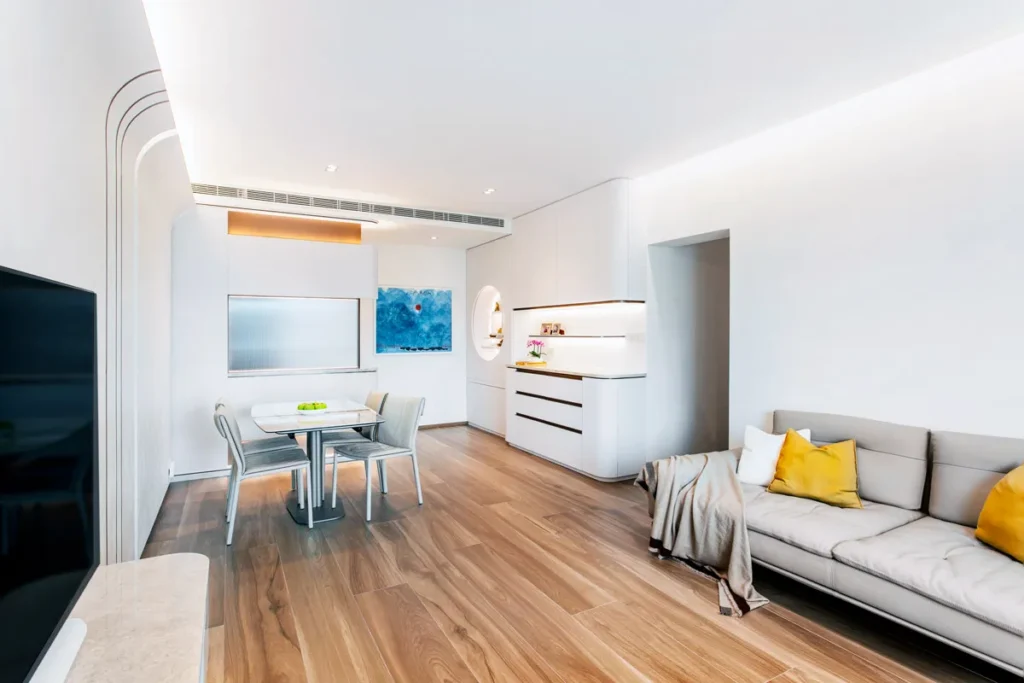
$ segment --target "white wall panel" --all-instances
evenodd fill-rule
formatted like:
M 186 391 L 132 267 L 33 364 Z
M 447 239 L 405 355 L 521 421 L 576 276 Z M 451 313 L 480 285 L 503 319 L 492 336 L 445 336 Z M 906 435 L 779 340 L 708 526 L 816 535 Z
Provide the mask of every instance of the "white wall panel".
M 769 427 L 771 411 L 780 408 L 829 412 L 958 431 L 1022 437 L 1024 408 L 1021 295 L 1024 290 L 1024 191 L 1024 36 L 964 57 L 637 181 L 635 203 L 653 244 L 727 230 L 731 241 L 730 437 L 739 444 L 746 424 Z

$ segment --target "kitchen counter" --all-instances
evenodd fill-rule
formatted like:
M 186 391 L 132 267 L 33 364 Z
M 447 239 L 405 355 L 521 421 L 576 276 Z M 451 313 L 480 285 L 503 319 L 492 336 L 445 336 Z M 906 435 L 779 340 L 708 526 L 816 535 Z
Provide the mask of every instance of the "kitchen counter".
M 608 379 L 633 379 L 646 377 L 646 373 L 606 373 L 581 371 L 546 367 L 526 366 L 519 366 L 512 364 L 507 364 L 507 368 L 523 372 L 544 374 L 567 377 L 579 378 Z

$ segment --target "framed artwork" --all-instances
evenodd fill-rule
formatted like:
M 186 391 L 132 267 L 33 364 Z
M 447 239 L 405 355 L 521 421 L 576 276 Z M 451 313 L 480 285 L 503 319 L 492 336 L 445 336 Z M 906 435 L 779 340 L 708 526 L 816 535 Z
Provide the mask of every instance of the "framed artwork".
M 376 354 L 447 353 L 452 352 L 452 289 L 420 289 L 396 287 L 379 287 L 376 305 Z
M 554 323 L 544 322 L 541 324 L 541 328 L 540 335 L 551 335 L 552 333 Z

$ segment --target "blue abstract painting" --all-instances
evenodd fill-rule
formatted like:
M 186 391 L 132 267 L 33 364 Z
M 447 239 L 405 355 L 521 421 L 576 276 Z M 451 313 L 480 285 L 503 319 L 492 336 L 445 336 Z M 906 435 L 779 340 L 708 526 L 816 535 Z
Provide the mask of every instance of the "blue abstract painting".
M 379 287 L 376 308 L 376 353 L 382 354 L 420 353 L 429 352 L 452 352 L 452 291 L 443 289 L 413 289 L 393 287 Z

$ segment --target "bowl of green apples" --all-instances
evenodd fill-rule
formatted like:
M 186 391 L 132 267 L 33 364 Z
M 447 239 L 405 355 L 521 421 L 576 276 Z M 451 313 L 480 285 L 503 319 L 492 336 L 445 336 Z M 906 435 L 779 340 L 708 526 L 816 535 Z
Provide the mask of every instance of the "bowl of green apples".
M 304 415 L 315 414 L 320 414 L 327 411 L 327 404 L 323 402 L 306 402 L 298 404 L 297 409 L 299 413 Z

